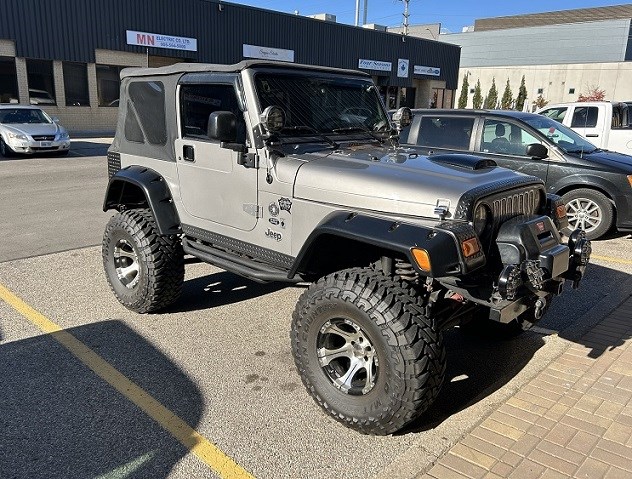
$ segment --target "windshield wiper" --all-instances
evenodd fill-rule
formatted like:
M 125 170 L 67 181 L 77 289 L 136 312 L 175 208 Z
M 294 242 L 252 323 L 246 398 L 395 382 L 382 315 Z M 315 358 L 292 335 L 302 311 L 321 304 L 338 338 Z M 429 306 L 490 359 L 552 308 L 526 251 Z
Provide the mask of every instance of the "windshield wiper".
M 334 133 L 357 132 L 362 132 L 368 134 L 381 143 L 385 140 L 379 136 L 365 127 L 359 126 L 350 126 L 348 127 L 344 127 L 332 129 L 333 134 Z
M 322 139 L 335 149 L 338 149 L 339 145 L 334 141 L 319 131 L 314 128 L 307 125 L 299 125 L 295 126 L 287 126 L 282 128 L 281 132 L 287 131 L 298 132 L 302 131 L 312 133 L 316 135 L 317 137 Z

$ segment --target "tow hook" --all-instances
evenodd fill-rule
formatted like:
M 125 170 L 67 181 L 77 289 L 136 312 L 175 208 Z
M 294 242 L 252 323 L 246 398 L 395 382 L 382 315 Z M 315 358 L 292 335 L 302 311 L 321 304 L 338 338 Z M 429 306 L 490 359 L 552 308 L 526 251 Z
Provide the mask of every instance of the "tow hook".
M 547 300 L 543 297 L 539 297 L 541 298 L 538 298 L 535 304 L 534 315 L 535 320 L 539 320 L 543 317 L 546 312 L 548 308 L 548 304 Z
M 568 270 L 565 278 L 573 281 L 572 289 L 577 289 L 581 280 L 583 277 L 586 267 L 589 262 L 592 250 L 591 243 L 586 237 L 585 231 L 580 229 L 576 229 L 571 234 L 569 238 L 568 245 L 571 253 Z

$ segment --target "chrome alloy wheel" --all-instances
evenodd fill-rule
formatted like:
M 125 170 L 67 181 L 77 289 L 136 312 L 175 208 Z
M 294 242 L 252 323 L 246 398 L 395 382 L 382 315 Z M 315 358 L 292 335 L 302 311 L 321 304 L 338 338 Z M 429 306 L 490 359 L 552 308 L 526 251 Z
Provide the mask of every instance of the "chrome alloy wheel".
M 587 232 L 591 231 L 598 227 L 602 222 L 603 218 L 603 214 L 599 205 L 593 201 L 587 198 L 576 198 L 569 201 L 566 205 L 567 213 L 569 224 L 573 229 L 580 228 Z
M 123 285 L 129 289 L 133 289 L 139 281 L 140 274 L 140 268 L 136 252 L 132 244 L 125 239 L 119 239 L 115 246 L 113 253 L 115 270 L 119 280 Z
M 349 395 L 363 395 L 368 393 L 376 384 L 379 363 L 375 348 L 365 332 L 355 323 L 348 319 L 337 318 L 327 321 L 320 329 L 317 339 L 317 352 L 318 360 L 323 371 L 336 388 Z

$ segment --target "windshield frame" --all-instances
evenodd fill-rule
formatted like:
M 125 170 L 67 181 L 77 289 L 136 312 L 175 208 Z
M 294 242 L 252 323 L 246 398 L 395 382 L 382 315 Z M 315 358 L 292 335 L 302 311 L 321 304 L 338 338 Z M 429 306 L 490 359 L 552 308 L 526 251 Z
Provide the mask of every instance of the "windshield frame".
M 371 141 L 383 141 L 389 137 L 391 129 L 390 118 L 377 89 L 370 77 L 320 72 L 283 70 L 283 69 L 256 69 L 251 76 L 255 101 L 259 112 L 272 105 L 282 108 L 287 115 L 292 117 L 286 131 L 275 132 L 275 137 L 282 142 L 322 142 L 327 138 L 333 137 L 337 140 L 365 138 Z M 346 110 L 364 109 L 376 116 L 369 126 L 357 121 L 342 120 L 344 110 L 340 108 L 340 96 L 348 94 L 351 98 L 362 89 L 369 95 L 364 102 L 358 101 L 344 104 Z M 323 92 L 323 101 L 330 101 L 331 105 L 326 105 L 319 111 L 320 115 L 314 115 L 313 105 L 308 105 L 311 116 L 301 114 L 300 101 L 306 98 L 310 101 L 314 98 L 316 84 Z M 265 101 L 262 81 L 277 80 L 278 96 L 288 96 L 286 101 L 271 102 L 270 100 Z M 295 80 L 297 86 L 304 82 L 305 90 L 297 89 L 294 95 L 285 88 L 280 88 Z M 300 104 L 288 112 L 288 101 L 294 99 Z M 378 123 L 382 127 L 377 131 L 372 130 Z M 324 127 L 324 121 L 330 121 L 329 128 Z M 335 106 L 332 110 L 326 111 L 326 106 Z M 308 86 L 312 88 L 314 95 L 310 95 Z M 323 120 L 318 125 L 316 120 Z
M 559 122 L 545 115 L 537 114 L 534 116 L 530 116 L 526 118 L 522 118 L 523 122 L 529 125 L 532 129 L 536 131 L 549 142 L 553 144 L 567 154 L 589 154 L 599 149 L 592 143 L 575 131 Z M 574 144 L 560 139 L 556 141 L 553 136 L 549 136 L 546 132 L 547 129 L 552 133 L 556 130 L 565 136 L 573 140 Z M 543 129 L 542 125 L 548 123 Z M 550 131 L 552 127 L 554 131 Z

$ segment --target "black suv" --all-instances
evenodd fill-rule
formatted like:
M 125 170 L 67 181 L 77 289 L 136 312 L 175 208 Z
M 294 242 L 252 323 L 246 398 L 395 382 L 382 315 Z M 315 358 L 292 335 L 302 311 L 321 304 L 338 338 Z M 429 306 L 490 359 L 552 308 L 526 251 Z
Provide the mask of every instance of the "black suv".
M 431 154 L 455 151 L 473 153 L 481 157 L 493 159 L 498 165 L 539 177 L 545 181 L 547 192 L 561 195 L 566 203 L 570 229 L 580 228 L 585 230 L 589 239 L 602 237 L 614 224 L 619 231 L 632 231 L 632 156 L 599 149 L 572 130 L 549 118 L 531 113 L 500 110 L 460 110 L 412 109 L 414 115 L 412 124 L 401 132 L 400 143 L 420 147 L 424 153 Z

